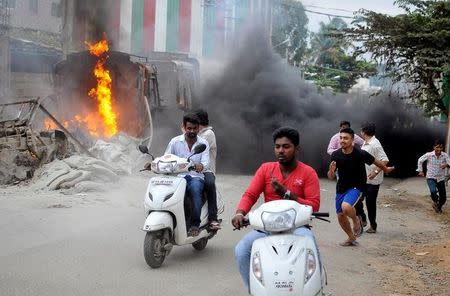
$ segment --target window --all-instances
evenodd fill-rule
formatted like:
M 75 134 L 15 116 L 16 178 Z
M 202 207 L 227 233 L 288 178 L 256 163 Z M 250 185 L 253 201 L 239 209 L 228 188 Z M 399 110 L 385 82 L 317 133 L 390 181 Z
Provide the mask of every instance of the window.
M 35 14 L 39 13 L 38 12 L 38 0 L 30 0 L 29 3 L 29 5 L 30 11 L 34 13 Z
M 13 9 L 16 7 L 16 1 L 14 0 L 0 0 L 0 8 L 6 8 L 4 7 L 8 8 Z
M 61 17 L 61 4 L 59 3 L 53 2 L 51 6 L 51 16 L 56 17 Z

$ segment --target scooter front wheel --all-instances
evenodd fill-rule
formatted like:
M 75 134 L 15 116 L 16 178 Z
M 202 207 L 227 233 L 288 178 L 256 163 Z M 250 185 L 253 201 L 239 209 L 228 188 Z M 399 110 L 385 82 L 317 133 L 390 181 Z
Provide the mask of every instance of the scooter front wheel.
M 152 268 L 159 268 L 165 260 L 166 255 L 166 251 L 164 247 L 168 242 L 168 241 L 164 234 L 164 230 L 161 230 L 157 232 L 147 232 L 144 241 L 144 257 L 147 264 Z
M 208 239 L 206 238 L 202 238 L 197 241 L 193 243 L 192 242 L 192 246 L 197 250 L 200 251 L 206 248 L 207 242 L 208 244 Z

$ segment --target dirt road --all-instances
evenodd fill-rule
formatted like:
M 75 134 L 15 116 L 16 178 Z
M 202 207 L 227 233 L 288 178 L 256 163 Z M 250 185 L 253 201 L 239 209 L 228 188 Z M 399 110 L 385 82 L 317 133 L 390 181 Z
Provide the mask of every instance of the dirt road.
M 233 248 L 244 233 L 231 230 L 230 220 L 236 204 L 250 179 L 246 176 L 218 175 L 218 185 L 225 199 L 224 229 L 210 242 L 204 251 L 198 252 L 189 246 L 175 247 L 161 269 L 152 270 L 145 263 L 142 251 L 144 234 L 140 229 L 144 221 L 142 205 L 147 179 L 143 175 L 123 178 L 119 184 L 112 184 L 108 192 L 69 195 L 59 192 L 36 190 L 29 186 L 0 188 L 0 295 L 222 295 L 245 295 L 233 258 Z M 328 292 L 335 296 L 348 295 L 450 295 L 450 251 L 449 206 L 444 215 L 437 215 L 431 209 L 423 179 L 413 178 L 402 182 L 388 179 L 382 187 L 378 210 L 379 214 L 379 232 L 375 234 L 364 234 L 360 240 L 360 246 L 348 248 L 338 246 L 345 236 L 338 226 L 334 212 L 334 183 L 327 180 L 321 180 L 322 196 L 322 211 L 330 211 L 332 224 L 317 222 L 314 228 L 328 272 Z

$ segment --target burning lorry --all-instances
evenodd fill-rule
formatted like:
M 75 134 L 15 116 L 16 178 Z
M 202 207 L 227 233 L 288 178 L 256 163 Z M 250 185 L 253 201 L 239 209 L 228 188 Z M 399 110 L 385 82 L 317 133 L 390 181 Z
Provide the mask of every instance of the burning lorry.
M 115 51 L 107 51 L 107 58 L 103 60 L 92 54 L 92 50 L 69 54 L 66 59 L 56 64 L 54 72 L 54 87 L 57 100 L 54 112 L 58 113 L 57 117 L 67 121 L 74 117 L 78 124 L 83 123 L 90 135 L 97 137 L 110 137 L 119 132 L 150 142 L 153 138 L 153 128 L 172 126 L 173 122 L 169 121 L 171 117 L 160 115 L 165 113 L 182 112 L 192 107 L 193 102 L 196 98 L 199 78 L 197 61 L 182 54 L 156 53 L 149 57 L 141 57 Z M 99 60 L 109 77 L 109 96 L 108 103 L 111 115 L 115 118 L 115 128 L 108 130 L 103 123 L 108 120 L 102 113 L 101 106 L 106 104 L 101 96 L 105 92 L 100 87 L 98 74 L 92 75 L 93 70 L 98 71 Z M 92 90 L 96 88 L 96 97 L 92 98 Z
M 57 159 L 67 157 L 73 154 L 90 154 L 92 146 L 98 141 L 107 141 L 122 134 L 148 145 L 155 141 L 154 129 L 172 129 L 176 135 L 181 113 L 191 107 L 196 98 L 198 86 L 198 62 L 182 54 L 155 53 L 149 57 L 140 57 L 117 51 L 109 51 L 107 42 L 104 40 L 88 46 L 90 50 L 69 54 L 66 59 L 54 65 L 53 78 L 54 94 L 46 98 L 20 102 L 13 105 L 16 109 L 13 113 L 17 115 L 17 108 L 24 110 L 23 104 L 30 110 L 17 117 L 7 118 L 0 113 L 0 144 L 3 153 L 9 151 L 9 163 L 13 162 L 17 166 L 28 167 L 21 176 L 7 176 L 6 171 L 11 171 L 6 163 L 0 163 L 0 185 L 31 177 L 36 168 Z M 172 122 L 171 118 L 176 118 L 176 122 Z M 41 115 L 35 117 L 36 112 Z M 158 141 L 158 133 L 155 134 Z

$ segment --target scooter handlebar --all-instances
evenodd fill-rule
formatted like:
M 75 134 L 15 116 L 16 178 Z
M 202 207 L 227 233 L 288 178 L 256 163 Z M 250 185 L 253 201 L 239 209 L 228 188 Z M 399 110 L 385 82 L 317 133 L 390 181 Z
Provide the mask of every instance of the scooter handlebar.
M 244 217 L 243 221 L 242 228 L 244 228 L 250 225 L 250 221 L 249 221 L 248 217 Z M 233 227 L 233 231 L 237 230 L 241 230 L 238 228 Z
M 312 216 L 319 217 L 327 217 L 331 216 L 329 214 L 329 212 L 316 212 L 312 213 Z

